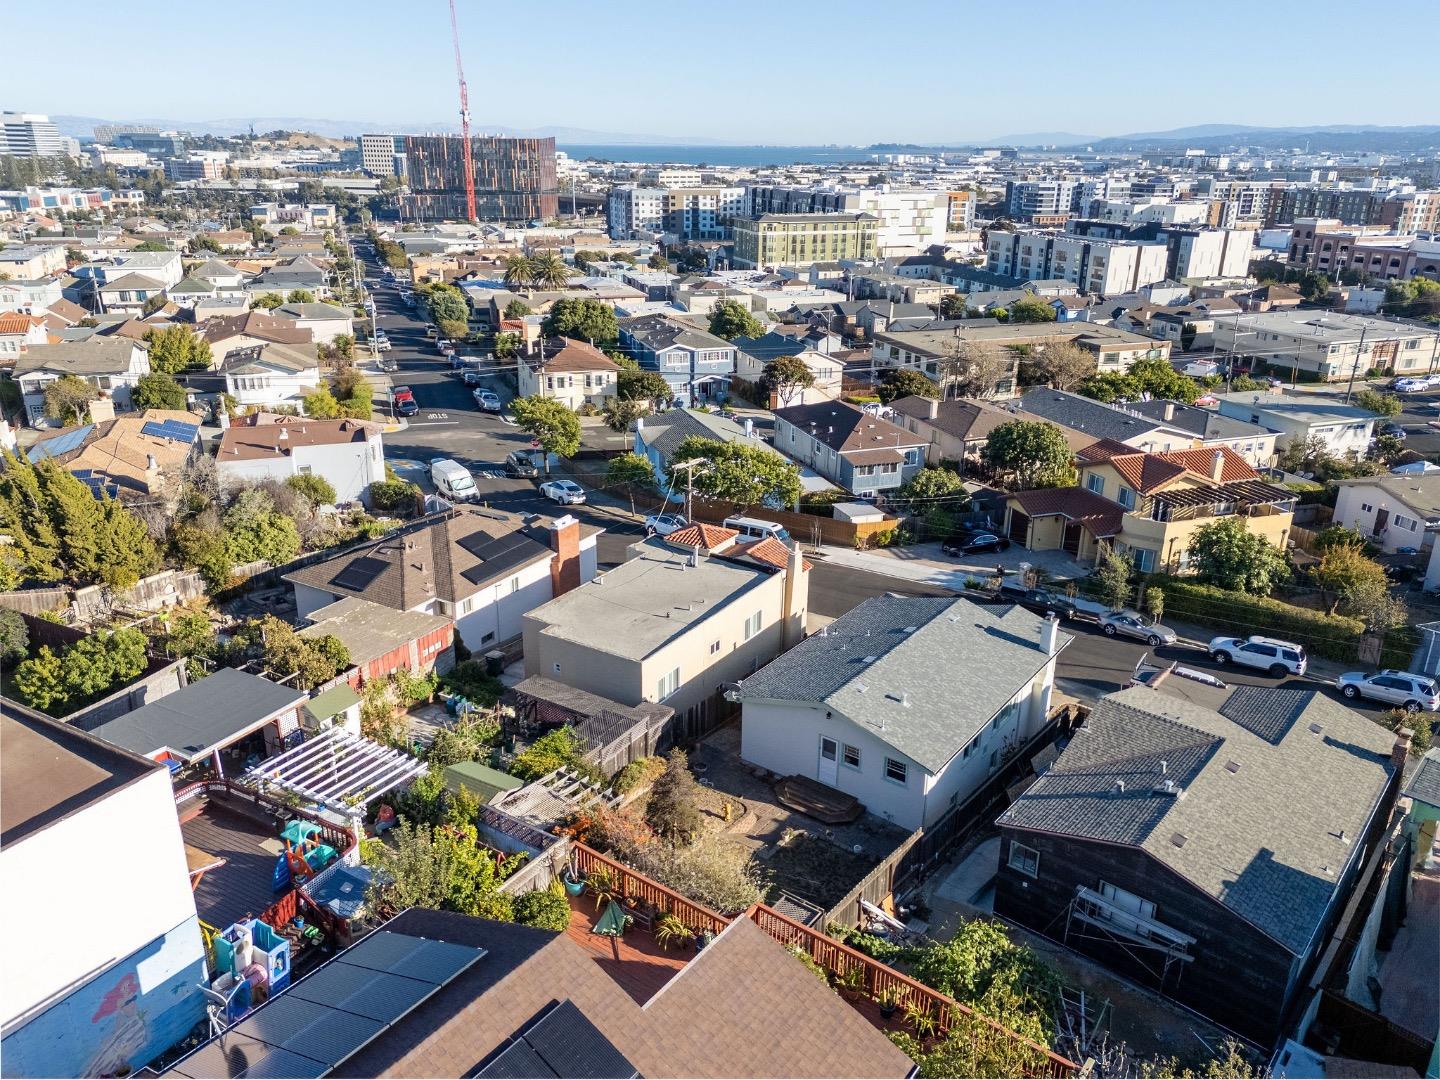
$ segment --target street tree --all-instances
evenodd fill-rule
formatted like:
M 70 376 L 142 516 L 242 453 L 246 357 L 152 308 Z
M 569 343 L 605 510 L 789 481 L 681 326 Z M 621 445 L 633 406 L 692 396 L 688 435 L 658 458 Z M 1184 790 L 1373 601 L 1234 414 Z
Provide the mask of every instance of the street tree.
M 813 372 L 798 356 L 778 356 L 766 365 L 762 373 L 762 385 L 770 392 L 775 394 L 781 408 L 788 407 L 797 395 L 814 385 L 815 380 Z
M 1125 607 L 1129 602 L 1132 592 L 1130 581 L 1133 565 L 1107 542 L 1102 542 L 1103 547 L 1093 575 L 1101 601 L 1109 608 L 1116 609 Z
M 468 328 L 469 307 L 463 293 L 453 285 L 437 285 L 431 288 L 426 297 L 426 301 L 431 320 L 437 324 L 448 321 L 464 324 Z
M 540 397 L 516 398 L 511 405 L 519 427 L 532 435 L 544 453 L 547 473 L 551 454 L 565 458 L 573 457 L 579 450 L 581 431 L 579 420 L 575 413 L 560 401 Z
M 1370 387 L 1366 387 L 1354 394 L 1354 404 L 1360 408 L 1375 413 L 1388 419 L 1392 419 L 1402 411 L 1403 406 L 1399 398 L 1392 394 L 1386 394 Z
M 758 338 L 764 334 L 764 327 L 749 310 L 736 301 L 727 299 L 717 301 L 712 310 L 709 319 L 709 332 L 728 341 L 733 341 L 739 338 Z
M 648 489 L 653 485 L 654 474 L 648 459 L 641 455 L 631 452 L 611 459 L 607 465 L 606 476 L 606 487 L 622 489 L 630 500 L 632 516 L 635 514 L 635 491 Z
M 1008 475 L 1014 487 L 1019 490 L 1067 486 L 1074 482 L 1075 472 L 1072 462 L 1072 453 L 1059 428 L 1051 422 L 1012 420 L 998 426 L 988 436 L 982 455 L 987 464 L 996 471 Z
M 626 445 L 629 449 L 629 433 L 636 421 L 650 412 L 650 402 L 640 398 L 629 398 L 611 397 L 606 399 L 601 414 L 607 425 L 613 432 L 626 434 Z
M 917 370 L 908 368 L 894 368 L 885 373 L 875 391 L 883 404 L 889 404 L 894 401 L 907 396 L 917 396 L 929 398 L 939 398 L 941 394 L 939 386 L 933 381 Z
M 1203 581 L 1225 588 L 1260 595 L 1268 595 L 1274 587 L 1287 581 L 1290 576 L 1289 566 L 1283 553 L 1261 535 L 1248 531 L 1245 518 L 1232 516 L 1219 519 L 1202 526 L 1192 534 L 1189 544 L 1189 565 Z
M 687 436 L 674 451 L 668 475 L 671 490 L 679 492 L 687 489 L 687 470 L 693 477 L 693 491 L 711 499 L 731 503 L 738 507 L 763 504 L 787 509 L 797 502 L 801 493 L 800 473 L 797 467 L 770 449 L 709 439 L 699 436 Z M 698 459 L 702 464 L 692 470 L 675 467 Z
M 613 308 L 598 300 L 564 297 L 554 303 L 542 324 L 542 332 L 548 337 L 565 337 L 588 342 L 602 348 L 615 344 L 619 338 L 618 323 Z
M 647 403 L 662 402 L 670 399 L 673 394 L 672 386 L 657 372 L 637 368 L 622 368 L 617 376 L 616 393 L 621 400 L 639 400 Z

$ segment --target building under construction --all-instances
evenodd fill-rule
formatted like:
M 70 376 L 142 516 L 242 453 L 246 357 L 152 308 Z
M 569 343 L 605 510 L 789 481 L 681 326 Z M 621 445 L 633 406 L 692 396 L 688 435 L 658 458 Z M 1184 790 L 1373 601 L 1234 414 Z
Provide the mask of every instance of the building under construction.
M 555 218 L 559 212 L 554 138 L 473 137 L 471 141 L 477 220 L 523 222 Z M 399 200 L 402 217 L 418 221 L 464 220 L 467 216 L 463 137 L 450 135 L 407 135 L 402 138 L 409 193 Z

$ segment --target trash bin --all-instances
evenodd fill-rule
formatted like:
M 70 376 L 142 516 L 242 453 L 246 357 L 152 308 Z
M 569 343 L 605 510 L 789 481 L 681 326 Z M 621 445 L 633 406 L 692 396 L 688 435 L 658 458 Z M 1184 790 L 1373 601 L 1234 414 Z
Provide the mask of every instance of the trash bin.
M 505 665 L 505 656 L 502 650 L 491 650 L 485 654 L 486 674 L 498 678 L 503 672 Z

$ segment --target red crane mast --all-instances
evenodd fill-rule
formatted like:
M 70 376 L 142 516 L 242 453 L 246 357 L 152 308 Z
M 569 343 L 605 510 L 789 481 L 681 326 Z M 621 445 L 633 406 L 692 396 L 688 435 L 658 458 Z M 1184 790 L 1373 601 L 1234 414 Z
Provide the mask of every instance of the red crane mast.
M 462 131 L 467 220 L 473 222 L 477 220 L 473 150 L 471 142 L 467 84 L 464 76 L 456 13 L 455 0 L 449 0 L 450 17 L 459 90 L 461 126 Z

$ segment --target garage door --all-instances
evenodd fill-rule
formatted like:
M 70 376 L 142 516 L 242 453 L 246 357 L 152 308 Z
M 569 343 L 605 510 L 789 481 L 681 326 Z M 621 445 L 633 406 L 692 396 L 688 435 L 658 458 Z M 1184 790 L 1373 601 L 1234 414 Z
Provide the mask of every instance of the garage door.
M 1065 526 L 1062 544 L 1063 550 L 1078 558 L 1082 536 L 1082 526 L 1072 522 Z
M 1008 532 L 1008 537 L 1012 542 L 1025 545 L 1028 535 L 1030 520 L 1029 516 L 1015 509 L 1011 514 Z

